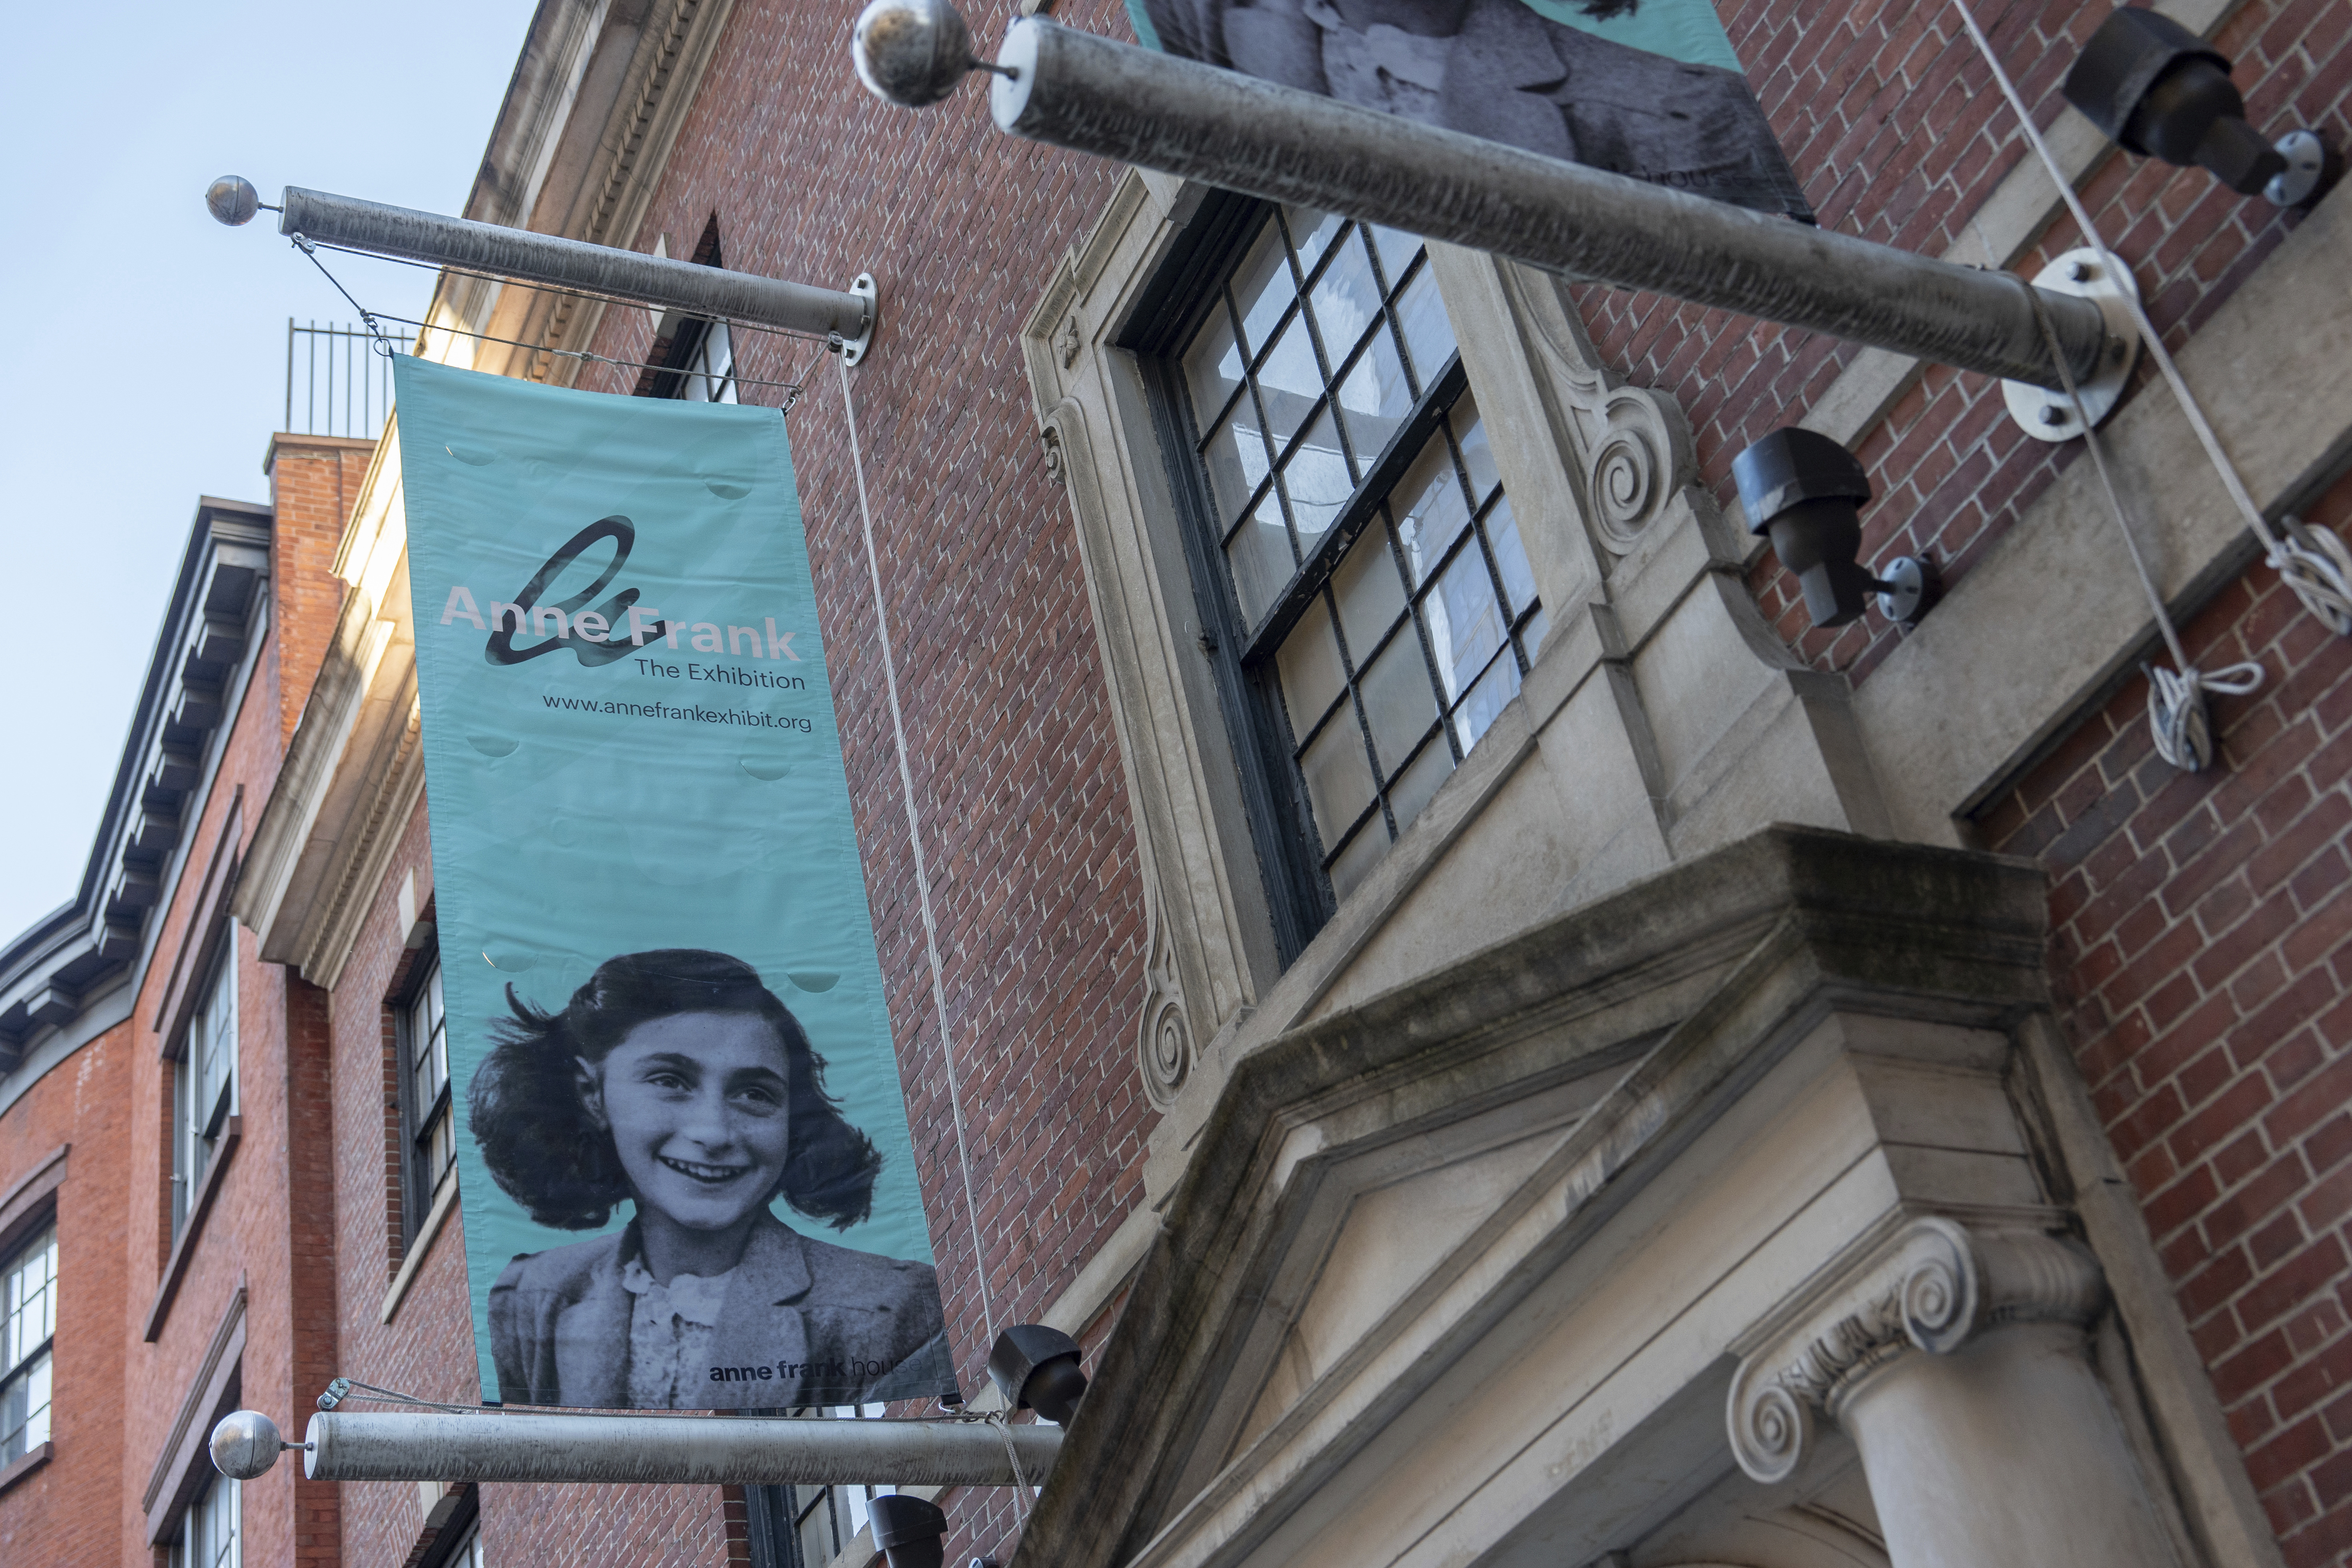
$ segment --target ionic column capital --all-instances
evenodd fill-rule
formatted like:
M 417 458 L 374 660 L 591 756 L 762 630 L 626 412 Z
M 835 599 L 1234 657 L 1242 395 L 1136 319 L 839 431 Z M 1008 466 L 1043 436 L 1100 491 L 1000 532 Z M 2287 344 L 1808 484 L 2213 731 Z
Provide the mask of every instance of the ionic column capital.
M 2094 1256 L 2074 1239 L 2030 1228 L 1973 1227 L 1939 1215 L 1912 1218 L 1809 1292 L 1793 1313 L 1743 1357 L 1732 1385 L 1727 1414 L 1731 1447 L 1743 1470 L 1759 1482 L 1778 1482 L 1794 1472 L 1810 1447 L 1816 1415 L 1835 1419 L 1852 1392 L 1891 1363 L 1914 1352 L 1949 1353 L 1981 1330 L 2001 1322 L 2038 1321 L 2090 1321 L 2104 1298 L 2104 1279 Z

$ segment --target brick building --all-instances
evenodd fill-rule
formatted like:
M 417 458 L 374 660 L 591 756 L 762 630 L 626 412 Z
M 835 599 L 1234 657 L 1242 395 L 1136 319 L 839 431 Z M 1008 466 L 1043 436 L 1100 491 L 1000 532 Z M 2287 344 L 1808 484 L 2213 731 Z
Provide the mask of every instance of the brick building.
M 1089 161 L 999 136 L 972 88 L 921 114 L 877 104 L 847 69 L 850 8 L 709 0 L 619 10 L 548 0 L 527 39 L 467 216 L 821 285 L 877 277 L 882 325 L 852 377 L 980 1204 L 967 1224 L 836 371 L 814 344 L 464 277 L 446 279 L 418 352 L 474 368 L 637 395 L 785 399 L 866 875 L 961 1382 L 984 1389 L 982 1310 L 1078 1333 L 1095 1382 L 1043 1496 L 951 1494 L 951 1553 L 1062 1563 L 1937 1563 L 2019 1559 L 2312 1565 L 2352 1561 L 2348 745 L 2352 654 L 2264 564 L 2166 387 L 2144 366 L 2103 439 L 2158 583 L 2201 669 L 2259 660 L 2260 689 L 2211 699 L 2216 762 L 2192 774 L 2154 754 L 2140 663 L 2163 652 L 2082 445 L 2029 439 L 1987 379 Z M 0 1375 L 48 1380 L 44 1434 L 0 1468 L 0 1559 L 129 1563 L 237 1532 L 251 1563 L 866 1563 L 862 1496 L 683 1489 L 211 1482 L 194 1442 L 236 1403 L 293 1427 L 334 1373 L 460 1405 L 477 1399 L 457 1192 L 439 1136 L 433 897 L 396 446 L 278 437 L 270 509 L 204 502 L 108 815 L 78 898 L 0 957 L 0 1267 L 57 1279 L 55 1327 Z M 2290 214 L 2107 143 L 2060 101 L 2057 82 L 2104 12 L 2015 0 L 1979 13 L 2266 516 L 2352 532 L 2352 196 Z M 1746 71 L 1824 226 L 2025 276 L 2082 242 L 1954 12 L 1721 5 Z M 1913 632 L 1875 616 L 1822 631 L 1738 509 L 1731 459 L 1767 430 L 1796 423 L 1844 442 L 1871 475 L 1863 560 L 1932 553 L 1949 592 Z M 2352 16 L 2340 0 L 2170 0 L 2158 7 L 2232 58 L 2256 126 L 2351 136 Z M 1060 23 L 1129 37 L 1117 5 L 1072 0 Z

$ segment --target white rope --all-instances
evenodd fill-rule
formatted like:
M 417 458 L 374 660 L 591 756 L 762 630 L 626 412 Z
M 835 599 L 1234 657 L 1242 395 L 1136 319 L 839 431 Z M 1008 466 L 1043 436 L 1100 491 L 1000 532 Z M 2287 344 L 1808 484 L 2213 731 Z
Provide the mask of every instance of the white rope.
M 994 1341 L 992 1305 L 987 1281 L 987 1261 L 977 1215 L 967 1144 L 967 1134 L 944 991 L 930 889 L 912 781 L 892 642 L 889 632 L 846 361 L 836 336 L 832 344 L 839 369 L 865 542 L 905 809 L 908 821 L 939 1037 L 947 1071 L 947 1080 L 985 1331 L 991 1345 Z
M 2202 692 L 2242 695 L 2259 689 L 2265 676 L 2261 664 L 2251 661 L 2231 665 L 2207 676 L 2190 661 L 2124 512 L 2098 439 L 2039 291 L 2021 278 L 2015 279 L 2028 296 L 2067 394 L 2084 427 L 2084 438 L 2114 521 L 2177 669 L 2167 670 L 2143 663 L 2142 669 L 2149 682 L 2147 710 L 2156 749 L 2168 763 L 2191 773 L 2203 771 L 2212 759 L 2212 734 Z
M 2352 636 L 2352 552 L 2332 530 L 2311 529 L 2292 516 L 2284 520 L 2284 534 L 2274 532 L 2266 522 L 2133 289 L 2123 294 L 2137 330 L 2235 506 L 2265 548 L 2265 558 L 2306 608 L 2339 635 Z M 2047 146 L 2022 100 L 1965 1 L 1952 3 L 2085 240 L 2115 276 L 2128 273 L 2105 245 L 2068 179 Z

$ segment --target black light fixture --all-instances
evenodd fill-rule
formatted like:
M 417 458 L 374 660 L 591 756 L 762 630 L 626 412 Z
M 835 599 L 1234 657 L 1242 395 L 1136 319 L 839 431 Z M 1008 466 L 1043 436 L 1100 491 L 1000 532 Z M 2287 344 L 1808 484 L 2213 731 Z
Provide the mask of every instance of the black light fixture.
M 882 1551 L 890 1568 L 942 1568 L 947 1521 L 944 1511 L 929 1501 L 901 1494 L 887 1494 L 873 1499 L 869 1508 L 876 1545 Z
M 1883 615 L 1905 626 L 1916 626 L 1938 595 L 1940 584 L 1931 562 L 1905 556 L 1890 563 L 1883 581 L 1858 563 L 1862 531 L 1857 509 L 1874 493 L 1860 464 L 1843 446 L 1827 437 L 1801 427 L 1785 427 L 1767 434 L 1735 458 L 1733 474 L 1754 533 L 1769 535 L 1778 561 L 1800 581 L 1809 616 L 1816 626 L 1843 626 L 1862 616 L 1874 593 Z
M 1021 1324 L 1009 1327 L 997 1337 L 987 1362 L 990 1375 L 1011 1408 L 1034 1407 L 1046 1419 L 1066 1427 L 1088 1384 L 1080 1368 L 1081 1347 L 1069 1335 L 1043 1325 Z
M 2280 206 L 2300 206 L 2315 199 L 2328 179 L 2334 160 L 2315 132 L 2296 129 L 2273 143 L 2246 121 L 2244 100 L 2230 79 L 2231 62 L 2194 33 L 2155 11 L 2119 6 L 2095 33 L 2061 84 L 2066 100 L 2127 151 L 2182 166 L 2202 165 L 2239 195 L 2261 195 Z

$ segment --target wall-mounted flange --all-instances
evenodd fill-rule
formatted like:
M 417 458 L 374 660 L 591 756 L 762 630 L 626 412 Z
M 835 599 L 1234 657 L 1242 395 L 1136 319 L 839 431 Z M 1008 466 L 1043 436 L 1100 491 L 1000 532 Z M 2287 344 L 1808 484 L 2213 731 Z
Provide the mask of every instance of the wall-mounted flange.
M 1923 554 L 1917 557 L 1899 557 L 1887 563 L 1878 590 L 1877 605 L 1883 616 L 1906 627 L 1916 626 L 1941 597 L 1943 586 L 1940 573 L 1932 559 Z
M 2279 206 L 2300 207 L 2313 205 L 2336 174 L 2333 152 L 2315 132 L 2300 129 L 2286 133 L 2274 143 L 2274 150 L 2286 163 L 2287 168 L 2266 183 L 2263 193 L 2266 199 Z
M 845 364 L 853 367 L 858 364 L 870 343 L 878 320 L 878 289 L 872 273 L 861 273 L 849 287 L 848 292 L 868 302 L 864 329 L 857 336 L 845 340 L 842 350 Z
M 2117 404 L 2138 358 L 2140 344 L 2129 301 L 2137 299 L 2137 286 L 2127 270 L 2110 268 L 2096 248 L 2074 248 L 2055 258 L 2032 279 L 2035 286 L 2053 292 L 2086 298 L 2098 304 L 2108 323 L 2108 343 L 2096 373 L 2076 382 L 2081 402 L 2094 426 L 2104 422 Z M 2003 395 L 2011 416 L 2031 437 L 2054 444 L 2084 436 L 2086 427 L 2065 393 L 2019 381 L 2003 381 Z

